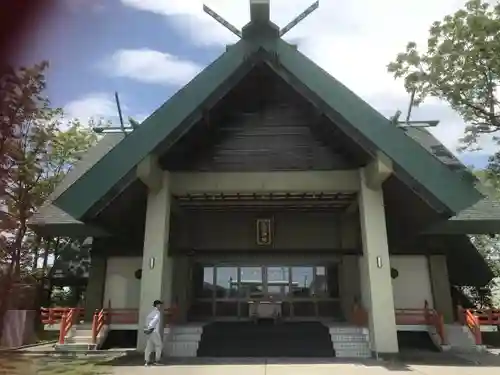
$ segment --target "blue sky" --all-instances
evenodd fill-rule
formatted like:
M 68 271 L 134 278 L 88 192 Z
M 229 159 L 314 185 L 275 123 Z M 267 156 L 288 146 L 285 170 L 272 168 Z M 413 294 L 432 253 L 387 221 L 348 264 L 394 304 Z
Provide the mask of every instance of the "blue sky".
M 223 52 L 226 44 L 234 42 L 235 37 L 202 12 L 202 2 L 198 0 L 61 0 L 60 5 L 31 38 L 22 58 L 23 63 L 31 63 L 46 59 L 50 61 L 47 93 L 54 105 L 64 107 L 68 116 L 86 119 L 91 117 L 115 119 L 117 114 L 113 99 L 114 90 L 119 92 L 125 114 L 142 120 L 203 68 Z M 333 0 L 321 0 L 320 8 L 290 33 L 288 38 L 299 44 L 299 49 L 385 115 L 390 116 L 398 109 L 406 111 L 408 99 L 401 82 L 395 81 L 386 72 L 385 66 L 401 51 L 409 40 L 425 42 L 430 23 L 454 11 L 463 4 L 463 0 L 407 0 L 403 3 L 398 0 L 352 0 L 348 2 Z M 458 116 L 443 103 L 430 100 L 414 113 L 413 119 L 439 119 L 442 123 L 432 132 L 448 147 L 454 151 L 465 126 Z M 248 0 L 206 0 L 207 4 L 239 28 L 248 21 Z M 273 21 L 282 26 L 312 3 L 312 0 L 271 0 Z M 467 164 L 482 166 L 497 147 L 486 138 L 482 143 L 483 151 L 458 155 Z M 380 27 L 380 19 L 388 19 L 386 27 Z
M 87 98 L 95 98 L 95 102 L 102 100 L 95 113 L 88 112 L 92 115 L 109 117 L 108 105 L 114 91 L 118 91 L 126 109 L 126 114 L 143 116 L 151 112 L 160 105 L 179 88 L 179 84 L 152 84 L 135 79 L 112 74 L 113 56 L 118 51 L 148 49 L 154 51 L 162 51 L 198 64 L 201 68 L 217 57 L 224 48 L 197 48 L 183 40 L 181 33 L 170 26 L 166 18 L 147 12 L 140 12 L 133 8 L 124 6 L 120 0 L 107 0 L 106 2 L 88 1 L 98 4 L 90 7 L 83 2 L 67 0 L 51 14 L 50 20 L 45 21 L 42 30 L 36 34 L 22 60 L 29 62 L 35 62 L 47 58 L 50 62 L 48 77 L 48 95 L 54 105 L 63 107 Z M 82 108 L 76 111 L 82 114 L 88 109 Z

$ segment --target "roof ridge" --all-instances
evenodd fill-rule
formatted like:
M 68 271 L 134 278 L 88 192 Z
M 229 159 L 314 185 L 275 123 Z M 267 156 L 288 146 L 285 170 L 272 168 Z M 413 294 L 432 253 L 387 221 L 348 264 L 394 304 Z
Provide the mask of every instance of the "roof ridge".
M 145 156 L 159 151 L 162 144 L 168 147 L 175 143 L 203 114 L 204 109 L 218 102 L 258 62 L 265 62 L 281 77 L 307 99 L 318 107 L 348 136 L 352 138 L 373 155 L 380 150 L 394 161 L 397 176 L 427 200 L 438 211 L 451 215 L 478 201 L 482 196 L 468 180 L 450 170 L 413 140 L 401 133 L 391 122 L 353 92 L 289 44 L 278 37 L 262 37 L 251 39 L 242 39 L 230 48 L 147 118 L 140 127 L 131 133 L 84 174 L 67 190 L 58 197 L 53 203 L 79 220 L 121 182 Z M 451 192 L 447 187 L 451 184 L 455 187 Z

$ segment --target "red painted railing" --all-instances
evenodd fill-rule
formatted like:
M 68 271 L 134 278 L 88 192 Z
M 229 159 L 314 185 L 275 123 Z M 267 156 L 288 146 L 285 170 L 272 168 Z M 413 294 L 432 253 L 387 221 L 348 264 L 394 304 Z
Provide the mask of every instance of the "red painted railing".
M 43 324 L 52 325 L 61 323 L 64 314 L 68 314 L 70 310 L 73 310 L 74 321 L 83 321 L 85 313 L 84 309 L 78 308 L 41 308 L 41 321 Z M 106 312 L 109 322 L 115 324 L 137 324 L 139 320 L 139 309 L 112 308 L 103 308 L 102 311 Z M 165 321 L 168 323 L 173 321 L 177 315 L 177 306 L 173 306 L 165 309 Z
M 473 315 L 477 317 L 479 325 L 483 325 L 500 326 L 500 309 L 468 309 Z
M 479 318 L 474 314 L 474 310 L 468 309 L 464 309 L 460 306 L 458 306 L 458 318 L 460 323 L 465 326 L 468 327 L 472 334 L 473 334 L 476 345 L 481 345 L 482 343 L 481 328 L 481 324 Z
M 137 324 L 139 321 L 139 309 L 121 309 L 113 308 L 108 310 L 109 320 L 110 324 Z M 170 323 L 174 320 L 177 315 L 177 310 L 176 306 L 174 306 L 165 309 L 164 314 L 166 323 Z
M 415 308 L 399 309 L 395 309 L 395 316 L 397 325 L 425 325 L 434 327 L 441 340 L 441 344 L 446 344 L 447 342 L 443 317 L 440 313 L 433 309 L 428 307 L 428 303 L 426 300 L 424 308 Z
M 79 311 L 80 310 L 75 308 L 71 308 L 64 312 L 63 313 L 60 323 L 59 340 L 58 339 L 59 344 L 64 344 L 65 342 L 65 338 L 71 329 L 78 315 Z
M 358 303 L 354 303 L 351 319 L 351 323 L 355 325 L 360 327 L 364 327 L 368 326 L 368 314 L 366 310 Z
M 97 344 L 97 339 L 102 329 L 106 323 L 107 317 L 107 311 L 104 309 L 100 310 L 96 310 L 93 317 L 92 328 L 92 344 Z
M 139 320 L 139 309 L 113 308 L 109 308 L 105 310 L 108 312 L 108 320 L 110 324 L 137 324 Z
M 53 308 L 41 308 L 41 321 L 43 324 L 52 325 L 60 323 L 64 314 L 68 314 L 71 309 L 75 310 L 74 315 L 76 320 L 80 321 L 84 319 L 84 309 L 80 308 L 58 307 Z
M 64 344 L 65 338 L 71 329 L 75 322 L 80 321 L 84 319 L 84 310 L 81 308 L 55 307 L 57 308 L 41 308 L 41 320 L 43 324 L 52 325 L 56 324 L 60 324 L 59 331 L 59 338 L 58 342 L 61 344 Z
M 443 316 L 435 310 L 428 307 L 428 304 L 426 300 L 424 308 L 395 309 L 395 317 L 397 325 L 423 325 L 435 327 L 436 333 L 440 336 L 442 345 L 443 344 L 447 343 L 444 325 Z M 358 326 L 368 326 L 368 312 L 358 304 L 355 304 L 353 309 L 352 318 L 352 323 Z
M 96 345 L 98 336 L 106 324 L 138 324 L 139 320 L 139 309 L 112 309 L 109 304 L 108 307 L 94 312 L 92 323 L 92 343 Z M 41 320 L 43 324 L 51 325 L 60 324 L 59 333 L 59 343 L 64 344 L 65 339 L 75 322 L 84 320 L 85 311 L 81 308 L 41 308 Z M 177 307 L 173 306 L 165 310 L 165 323 L 171 323 L 177 315 Z
M 436 333 L 440 336 L 441 340 L 441 344 L 444 345 L 448 344 L 448 340 L 447 340 L 445 327 L 443 314 L 439 313 L 440 312 L 435 311 L 436 315 L 432 318 L 433 324 L 434 325 L 436 329 Z
M 174 305 L 169 308 L 165 309 L 164 315 L 166 324 L 172 323 L 174 322 L 178 315 L 178 306 L 176 305 Z

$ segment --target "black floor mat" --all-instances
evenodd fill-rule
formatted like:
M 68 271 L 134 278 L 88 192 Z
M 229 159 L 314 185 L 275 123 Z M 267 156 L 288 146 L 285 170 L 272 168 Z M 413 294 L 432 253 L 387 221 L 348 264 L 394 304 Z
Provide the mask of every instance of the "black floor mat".
M 415 350 L 431 352 L 439 352 L 440 350 L 432 340 L 428 332 L 422 331 L 398 331 L 398 339 L 399 347 L 400 351 L 411 350 Z
M 136 347 L 137 343 L 137 330 L 110 330 L 101 348 L 102 350 L 106 350 L 116 348 L 132 348 Z
M 257 323 L 249 322 L 217 322 L 205 326 L 199 345 L 198 356 L 203 357 L 331 357 L 335 356 L 328 328 L 320 323 L 316 322 L 301 322 L 285 323 L 261 322 Z

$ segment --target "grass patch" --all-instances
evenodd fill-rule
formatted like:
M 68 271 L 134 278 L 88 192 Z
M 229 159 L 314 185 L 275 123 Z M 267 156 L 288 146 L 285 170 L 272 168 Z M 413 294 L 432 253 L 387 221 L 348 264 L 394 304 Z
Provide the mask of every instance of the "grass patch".
M 86 357 L 88 358 L 63 358 L 50 356 L 38 357 L 17 355 L 10 353 L 0 355 L 0 375 L 107 375 L 112 373 L 110 367 L 102 364 L 110 359 Z

